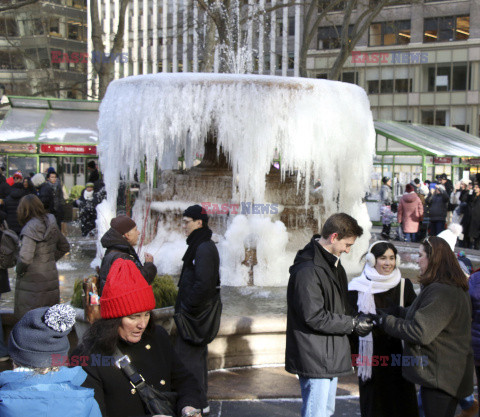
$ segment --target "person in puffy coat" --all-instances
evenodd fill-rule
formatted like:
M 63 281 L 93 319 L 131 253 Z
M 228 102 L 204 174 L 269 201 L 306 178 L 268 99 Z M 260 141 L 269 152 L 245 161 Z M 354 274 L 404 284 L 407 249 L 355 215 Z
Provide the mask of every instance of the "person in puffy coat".
M 450 198 L 446 191 L 444 186 L 437 184 L 433 193 L 428 196 L 426 200 L 427 205 L 429 210 L 430 230 L 430 235 L 436 236 L 445 229 L 445 226 L 447 214 L 447 209 L 448 203 Z
M 97 216 L 96 207 L 99 203 L 99 198 L 98 193 L 94 192 L 94 183 L 87 183 L 86 188 L 82 190 L 81 196 L 74 202 L 74 206 L 79 207 L 79 217 L 81 225 L 82 236 L 86 236 L 95 229 L 95 224 Z
M 52 187 L 47 183 L 43 174 L 37 172 L 31 179 L 31 181 L 36 190 L 36 194 L 39 198 L 43 204 L 46 211 L 50 213 L 55 214 L 54 207 L 54 196 Z
M 9 352 L 14 364 L 14 370 L 2 372 L 0 376 L 0 416 L 5 417 L 44 416 L 53 417 L 101 417 L 101 413 L 98 405 L 94 398 L 94 390 L 80 386 L 88 376 L 80 366 L 69 368 L 65 367 L 68 357 L 69 345 L 68 336 L 75 322 L 75 311 L 71 306 L 64 304 L 59 304 L 49 308 L 43 307 L 30 311 L 17 323 L 10 334 L 9 341 Z
M 423 213 L 423 206 L 420 199 L 414 190 L 414 187 L 410 184 L 406 184 L 406 191 L 400 200 L 398 208 L 398 215 L 397 213 L 398 222 L 402 224 L 402 229 L 405 235 L 406 241 L 410 241 L 414 242 L 416 239 L 416 234 L 419 229 L 419 225 L 422 219 Z
M 477 380 L 480 380 L 480 271 L 477 271 L 470 276 L 469 283 L 469 292 L 472 303 L 472 322 L 471 327 L 472 345 L 473 349 L 475 370 L 477 378 Z
M 9 228 L 15 232 L 18 236 L 20 234 L 22 227 L 18 222 L 17 211 L 21 198 L 27 194 L 24 188 L 22 182 L 16 183 L 11 187 L 11 191 L 9 195 L 3 200 L 3 204 L 1 208 L 6 214 L 6 220 Z
M 21 246 L 16 267 L 17 276 L 15 290 L 14 315 L 19 318 L 32 309 L 45 306 L 51 306 L 59 302 L 59 283 L 56 262 L 69 251 L 70 246 L 66 238 L 59 230 L 54 216 L 46 213 L 42 203 L 37 196 L 30 194 L 21 199 L 18 209 L 18 217 L 20 224 L 24 226 L 20 234 Z

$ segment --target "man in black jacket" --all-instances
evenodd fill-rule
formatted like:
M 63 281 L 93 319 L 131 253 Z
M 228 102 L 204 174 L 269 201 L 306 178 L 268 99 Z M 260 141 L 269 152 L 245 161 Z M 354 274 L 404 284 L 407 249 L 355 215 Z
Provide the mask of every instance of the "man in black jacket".
M 199 204 L 187 208 L 183 214 L 183 226 L 187 240 L 188 248 L 182 259 L 184 263 L 179 282 L 179 290 L 175 307 L 176 314 L 180 308 L 193 315 L 200 315 L 217 293 L 217 288 L 220 284 L 219 267 L 219 255 L 215 243 L 211 240 L 212 232 L 208 225 L 208 217 Z M 207 397 L 208 382 L 207 375 L 207 364 L 208 346 L 199 346 L 190 344 L 179 334 L 176 339 L 176 351 L 188 370 L 193 373 L 203 390 L 202 399 L 202 406 L 204 415 L 209 413 Z
M 367 335 L 373 327 L 372 319 L 362 315 L 355 317 L 348 315 L 351 311 L 347 299 L 347 276 L 339 260 L 340 254 L 349 252 L 357 237 L 363 235 L 363 230 L 354 218 L 344 213 L 338 213 L 329 217 L 323 226 L 321 235 L 314 235 L 310 243 L 297 253 L 294 263 L 290 268 L 290 276 L 287 292 L 288 311 L 287 316 L 286 351 L 285 367 L 288 372 L 298 375 L 303 399 L 302 416 L 325 417 L 333 415 L 335 406 L 335 399 L 338 376 L 348 375 L 352 373 L 352 367 L 350 347 L 347 335 L 355 331 L 361 336 Z
M 135 222 L 129 217 L 124 215 L 120 215 L 110 221 L 110 229 L 102 236 L 101 241 L 102 246 L 107 249 L 101 263 L 99 275 L 100 285 L 98 289 L 100 296 L 106 281 L 107 276 L 114 261 L 119 258 L 133 261 L 138 268 L 145 279 L 151 285 L 157 273 L 157 269 L 153 262 L 154 262 L 153 256 L 149 253 L 145 253 L 145 263 L 142 264 L 133 246 L 137 244 L 139 236 L 139 232 Z

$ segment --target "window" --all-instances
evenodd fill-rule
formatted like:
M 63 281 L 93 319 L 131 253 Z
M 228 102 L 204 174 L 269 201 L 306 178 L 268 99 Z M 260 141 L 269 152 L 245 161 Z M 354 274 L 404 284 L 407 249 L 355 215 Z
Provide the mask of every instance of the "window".
M 379 94 L 380 90 L 379 85 L 379 80 L 371 80 L 369 81 L 368 82 L 368 94 Z
M 318 30 L 318 49 L 320 50 L 335 49 L 340 48 L 342 28 L 341 26 L 331 26 L 329 27 L 320 27 Z M 353 25 L 350 25 L 348 29 L 349 35 L 350 35 L 353 29 Z
M 60 36 L 59 21 L 59 19 L 57 18 L 51 18 L 49 21 L 49 29 L 50 35 Z
M 425 110 L 423 111 L 422 112 L 422 124 L 433 125 L 446 126 L 446 111 L 435 110 Z
M 355 84 L 357 84 L 357 72 L 343 72 L 341 77 L 341 81 L 344 82 Z
M 324 9 L 326 9 L 331 1 L 332 0 L 319 0 L 318 3 L 318 13 L 322 13 Z M 331 11 L 341 11 L 345 10 L 346 5 L 345 3 L 347 2 L 343 1 L 338 1 L 333 7 Z
M 0 36 L 17 36 L 19 35 L 18 31 L 18 27 L 16 22 L 14 18 L 8 18 L 4 17 L 6 18 L 0 19 Z
M 450 91 L 464 91 L 470 87 L 468 73 L 469 73 L 469 69 L 466 64 L 461 63 L 457 63 L 452 66 L 441 66 L 428 68 L 428 82 L 427 91 L 431 92 Z
M 375 23 L 370 26 L 369 31 L 369 46 L 377 46 L 398 45 L 410 43 L 410 21 L 407 20 L 403 21 L 396 21 Z
M 295 34 L 295 18 L 296 17 L 292 16 L 288 18 L 288 35 L 290 36 L 294 36 Z
M 389 79 L 390 80 L 381 80 L 380 85 L 380 92 L 383 93 L 393 93 L 393 84 L 394 84 L 393 80 Z
M 395 93 L 405 93 L 412 92 L 412 79 L 395 79 L 395 87 L 394 89 Z
M 322 74 L 318 74 L 316 75 L 316 79 L 328 79 L 328 74 L 326 73 L 320 73 Z
M 460 40 L 465 40 L 469 38 L 470 25 L 469 22 L 469 16 L 460 16 L 458 17 L 452 16 L 440 17 L 424 19 L 424 43 L 435 42 L 440 42 Z
M 294 69 L 294 53 L 289 53 L 288 56 L 288 69 Z

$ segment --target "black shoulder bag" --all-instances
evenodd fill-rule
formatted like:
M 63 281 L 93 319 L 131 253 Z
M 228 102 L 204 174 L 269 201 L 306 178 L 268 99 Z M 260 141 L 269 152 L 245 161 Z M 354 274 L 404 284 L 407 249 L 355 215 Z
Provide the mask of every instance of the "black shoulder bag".
M 222 310 L 222 304 L 220 294 L 220 287 L 217 285 L 217 290 L 215 295 L 205 306 L 204 310 L 199 314 L 192 314 L 186 311 L 181 304 L 178 311 L 174 314 L 174 318 L 177 328 L 179 334 L 183 340 L 193 345 L 202 346 L 208 345 L 216 336 L 219 330 Z
M 146 383 L 145 379 L 138 372 L 131 362 L 128 356 L 123 354 L 117 347 L 114 354 L 115 358 L 115 365 L 122 370 L 130 381 L 131 384 L 138 393 L 145 405 L 149 413 L 153 415 L 160 414 L 175 417 L 177 416 L 176 412 L 177 392 L 162 392 L 150 385 Z

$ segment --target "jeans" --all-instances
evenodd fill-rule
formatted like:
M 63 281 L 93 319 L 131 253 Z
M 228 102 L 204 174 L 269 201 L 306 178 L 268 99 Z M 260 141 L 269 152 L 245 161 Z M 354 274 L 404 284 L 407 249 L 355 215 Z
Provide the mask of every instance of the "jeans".
M 4 336 L 2 323 L 1 316 L 0 314 L 0 357 L 3 357 L 8 355 L 8 351 L 4 341 Z M 0 293 L 0 297 L 1 299 L 1 295 Z
M 329 417 L 333 415 L 335 410 L 335 401 L 338 378 L 327 379 L 321 378 L 309 378 L 299 377 L 303 404 L 301 413 L 302 417 Z
M 408 242 L 415 242 L 416 240 L 416 233 L 405 233 L 405 240 Z

